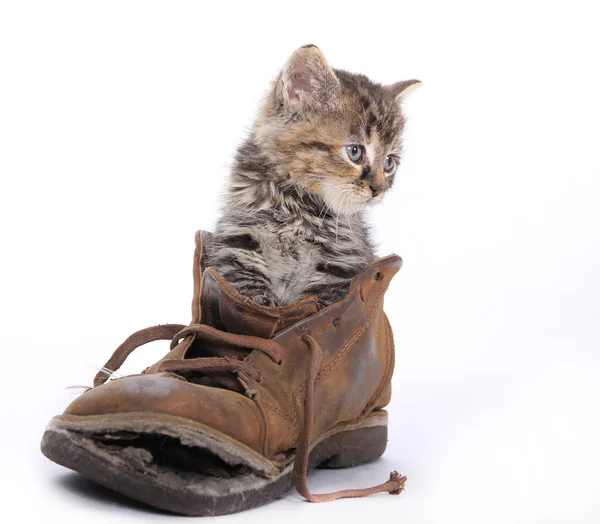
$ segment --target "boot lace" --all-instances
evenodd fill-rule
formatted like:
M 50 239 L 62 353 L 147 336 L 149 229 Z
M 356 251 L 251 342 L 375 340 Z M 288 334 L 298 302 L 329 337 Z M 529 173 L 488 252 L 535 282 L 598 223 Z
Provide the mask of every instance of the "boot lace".
M 164 360 L 157 367 L 156 372 L 167 372 L 184 375 L 192 372 L 214 376 L 221 387 L 233 388 L 230 381 L 218 376 L 230 371 L 239 377 L 245 375 L 260 382 L 260 372 L 245 359 L 240 359 L 239 350 L 259 350 L 280 365 L 284 354 L 284 348 L 275 341 L 254 336 L 228 333 L 203 324 L 194 324 L 187 326 L 176 324 L 166 324 L 143 329 L 133 334 L 120 345 L 94 379 L 94 388 L 104 384 L 136 348 L 153 341 L 162 340 L 171 340 L 171 350 L 184 338 L 193 336 L 211 348 L 211 355 L 195 358 Z M 400 494 L 404 489 L 406 478 L 394 470 L 386 482 L 369 488 L 343 490 L 324 494 L 312 494 L 307 485 L 308 464 L 315 406 L 314 395 L 316 378 L 321 366 L 323 351 L 318 342 L 310 334 L 305 334 L 302 338 L 310 350 L 310 366 L 304 405 L 304 423 L 300 430 L 294 465 L 294 478 L 296 490 L 310 502 L 325 502 L 343 498 L 354 498 L 384 492 L 394 495 Z

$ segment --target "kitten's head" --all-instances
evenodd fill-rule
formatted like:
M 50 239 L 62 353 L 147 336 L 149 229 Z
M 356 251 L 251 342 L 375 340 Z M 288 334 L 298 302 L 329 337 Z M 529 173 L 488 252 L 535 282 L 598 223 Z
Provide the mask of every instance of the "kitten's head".
M 420 84 L 419 80 L 408 80 L 385 86 L 370 81 L 366 76 L 332 69 L 319 49 L 314 46 L 304 46 L 293 54 L 276 80 L 261 109 L 255 128 L 255 138 L 282 176 L 289 176 L 293 182 L 312 194 L 320 197 L 333 212 L 339 214 L 352 214 L 382 200 L 387 190 L 392 186 L 400 160 L 402 134 L 404 123 L 400 102 L 412 88 Z

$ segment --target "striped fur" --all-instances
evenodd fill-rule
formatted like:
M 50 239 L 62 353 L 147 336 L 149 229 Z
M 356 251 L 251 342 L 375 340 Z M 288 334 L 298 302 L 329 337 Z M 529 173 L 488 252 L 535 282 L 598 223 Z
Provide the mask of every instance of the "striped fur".
M 225 205 L 214 234 L 206 248 L 207 262 L 238 290 L 260 304 L 272 306 L 289 304 L 305 296 L 315 295 L 325 307 L 347 295 L 351 279 L 375 258 L 364 216 L 365 208 L 382 200 L 385 193 L 393 184 L 395 173 L 384 173 L 383 166 L 388 154 L 399 161 L 404 120 L 399 106 L 403 93 L 419 81 L 408 81 L 386 86 L 373 83 L 364 76 L 331 69 L 319 49 L 314 46 L 305 46 L 294 53 L 272 86 L 261 107 L 254 128 L 236 155 Z M 364 157 L 358 165 L 349 159 L 345 146 L 359 144 L 364 150 Z

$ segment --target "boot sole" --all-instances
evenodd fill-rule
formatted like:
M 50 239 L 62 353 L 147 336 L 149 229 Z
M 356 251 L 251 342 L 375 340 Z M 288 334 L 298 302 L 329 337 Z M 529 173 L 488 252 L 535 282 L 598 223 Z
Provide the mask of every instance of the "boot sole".
M 56 463 L 82 474 L 100 485 L 139 501 L 172 513 L 196 516 L 214 516 L 234 513 L 264 505 L 284 495 L 293 488 L 293 462 L 279 472 L 265 476 L 250 473 L 230 478 L 215 478 L 185 471 L 163 468 L 158 472 L 147 467 L 140 461 L 138 467 L 114 457 L 100 446 L 92 444 L 93 440 L 79 426 L 85 426 L 84 422 L 79 423 L 57 417 L 51 421 L 43 436 L 41 450 L 45 456 Z M 345 468 L 367 463 L 378 458 L 384 453 L 387 443 L 387 413 L 384 409 L 373 412 L 359 422 L 341 424 L 326 432 L 312 447 L 309 457 L 309 468 Z

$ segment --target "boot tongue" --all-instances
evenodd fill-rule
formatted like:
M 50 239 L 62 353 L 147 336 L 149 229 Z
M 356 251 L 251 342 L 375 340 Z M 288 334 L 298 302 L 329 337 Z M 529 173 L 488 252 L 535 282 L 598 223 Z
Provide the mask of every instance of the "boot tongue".
M 210 325 L 221 330 L 237 334 L 258 336 L 264 338 L 271 338 L 278 332 L 303 319 L 316 313 L 319 309 L 317 298 L 309 297 L 289 305 L 280 307 L 265 307 L 257 304 L 249 298 L 240 294 L 212 268 L 204 269 L 203 250 L 203 244 L 210 242 L 210 233 L 204 232 L 198 232 L 196 236 L 196 251 L 194 263 L 194 272 L 195 288 L 193 310 L 194 321 Z

